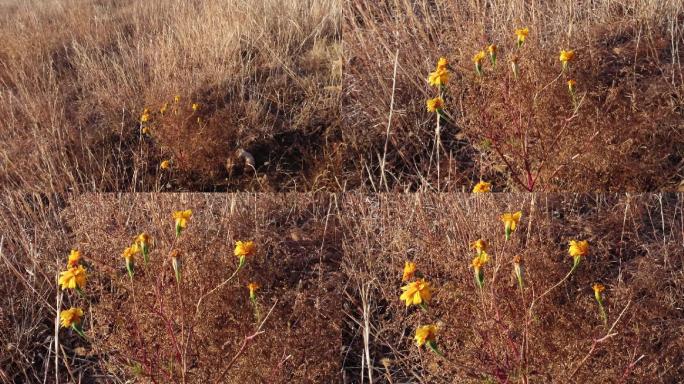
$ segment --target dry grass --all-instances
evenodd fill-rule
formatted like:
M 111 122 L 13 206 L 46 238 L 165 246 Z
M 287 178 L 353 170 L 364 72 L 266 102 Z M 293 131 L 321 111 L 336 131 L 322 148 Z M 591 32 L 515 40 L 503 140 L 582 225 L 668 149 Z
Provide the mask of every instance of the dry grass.
M 290 0 L 205 2 L 189 0 L 19 1 L 0 1 L 0 31 L 4 38 L 0 48 L 0 119 L 3 133 L 0 142 L 0 181 L 27 191 L 61 191 L 258 190 L 297 190 L 336 186 L 337 143 L 341 140 L 338 109 L 341 75 L 340 2 L 331 0 L 294 1 Z M 180 124 L 160 120 L 155 111 L 180 94 L 182 111 L 188 111 L 192 102 L 201 103 L 202 125 L 196 119 Z M 236 172 L 225 163 L 240 160 L 234 154 L 241 148 L 254 154 L 256 171 Z M 150 136 L 140 134 L 139 119 L 145 107 L 153 111 Z M 172 159 L 175 167 L 163 173 L 158 166 L 163 159 Z
M 61 382 L 119 382 L 130 378 L 142 382 L 335 382 L 340 372 L 339 358 L 341 315 L 336 309 L 341 301 L 339 263 L 341 258 L 334 196 L 296 195 L 251 195 L 155 194 L 115 195 L 88 194 L 61 202 L 17 195 L 4 196 L 2 230 L 5 235 L 0 272 L 10 278 L 1 280 L 2 303 L 0 343 L 5 351 L 0 359 L 0 382 L 53 382 L 59 378 Z M 64 268 L 65 256 L 71 247 L 81 249 L 89 276 L 84 297 L 64 291 L 61 307 L 82 306 L 86 312 L 83 325 L 88 343 L 67 329 L 60 329 L 58 365 L 55 372 L 54 328 L 57 273 Z M 182 252 L 182 300 L 179 295 L 168 257 L 174 238 L 172 210 L 191 208 L 195 214 L 175 247 Z M 141 230 L 149 232 L 155 240 L 148 265 L 138 259 L 133 282 L 128 279 L 121 252 Z M 256 254 L 232 280 L 209 294 L 236 269 L 236 259 L 232 254 L 234 240 L 252 239 L 259 245 Z M 262 286 L 257 292 L 260 319 L 257 323 L 245 284 L 254 280 Z M 240 350 L 244 339 L 256 333 L 263 320 L 262 330 Z
M 343 361 L 346 383 L 368 382 L 389 383 L 417 382 L 424 383 L 542 382 L 547 383 L 677 383 L 684 374 L 683 331 L 681 319 L 684 291 L 682 247 L 684 243 L 684 202 L 681 195 L 498 195 L 484 196 L 421 194 L 400 196 L 383 195 L 372 198 L 351 195 L 344 198 L 344 272 L 350 279 L 346 289 L 350 303 L 345 308 L 347 319 L 344 334 L 345 351 Z M 402 269 L 406 260 L 417 262 L 418 271 L 433 285 L 435 292 L 426 312 L 414 306 L 408 308 L 400 301 Z M 485 265 L 485 288 L 479 294 L 469 265 L 474 253 L 468 244 L 481 237 L 489 242 L 490 262 Z M 566 252 L 569 239 L 587 239 L 590 243 L 590 254 L 569 278 L 541 299 L 542 293 L 568 273 L 573 262 Z M 436 341 L 446 358 L 416 347 L 413 338 L 416 327 L 432 323 L 442 324 Z M 504 241 L 501 212 L 523 210 L 521 224 L 508 243 Z M 608 326 L 603 326 L 591 287 L 596 281 L 604 284 Z M 524 298 L 511 274 L 513 256 L 522 255 L 525 274 Z M 533 298 L 537 300 L 528 324 L 525 315 Z M 612 335 L 596 344 L 592 352 L 592 343 L 608 334 Z M 527 345 L 521 361 L 523 338 Z
M 534 189 L 544 191 L 643 191 L 674 190 L 683 177 L 683 93 L 682 52 L 684 9 L 679 1 L 594 1 L 590 2 L 468 1 L 393 1 L 367 2 L 350 0 L 345 2 L 343 29 L 345 62 L 342 111 L 345 143 L 352 154 L 349 158 L 357 186 L 372 190 L 469 190 L 480 178 L 493 182 L 496 191 L 525 190 L 525 152 L 534 177 L 538 179 Z M 426 112 L 425 101 L 436 93 L 425 80 L 440 56 L 448 58 L 454 75 L 445 93 L 447 109 L 454 123 L 443 125 L 439 141 L 436 137 L 434 115 Z M 497 69 L 486 63 L 483 79 L 474 74 L 473 55 L 492 42 L 500 47 Z M 568 75 L 560 77 L 559 49 L 575 48 L 577 56 Z M 583 100 L 574 118 L 565 80 L 569 75 L 577 80 L 578 99 Z M 528 26 L 531 32 L 523 49 L 515 53 L 514 29 Z M 521 78 L 515 82 L 508 61 L 514 53 L 519 55 Z M 398 52 L 396 78 L 393 70 Z

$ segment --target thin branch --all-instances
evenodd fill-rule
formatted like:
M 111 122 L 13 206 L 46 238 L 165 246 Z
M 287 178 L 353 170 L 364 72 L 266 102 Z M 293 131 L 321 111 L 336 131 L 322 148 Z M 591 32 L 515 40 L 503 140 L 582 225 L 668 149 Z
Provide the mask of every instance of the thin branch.
M 631 299 L 626 305 L 610 328 L 607 330 L 606 335 L 599 339 L 594 339 L 591 348 L 578 365 L 568 377 L 566 381 L 567 382 L 571 381 L 570 380 L 577 372 L 589 358 L 593 353 L 598 345 L 600 343 L 618 334 L 611 332 L 620 320 L 625 312 L 628 308 L 631 303 Z
M 390 129 L 392 120 L 394 103 L 394 99 L 396 86 L 396 78 L 398 63 L 398 55 L 399 51 L 398 48 L 395 54 L 393 77 L 392 91 L 390 103 L 390 108 L 387 127 L 386 132 L 386 139 L 384 145 L 383 155 L 380 167 L 381 169 L 381 173 L 382 183 L 384 184 L 386 191 L 390 192 L 389 191 L 386 175 L 385 176 L 386 157 L 388 149 L 388 145 L 390 133 Z

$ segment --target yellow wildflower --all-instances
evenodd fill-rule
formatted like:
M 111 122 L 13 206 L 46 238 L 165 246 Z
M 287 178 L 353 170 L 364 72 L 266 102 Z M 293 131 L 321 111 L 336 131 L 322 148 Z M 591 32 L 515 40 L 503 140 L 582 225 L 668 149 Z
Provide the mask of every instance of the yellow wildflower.
M 600 300 L 600 294 L 605 290 L 605 286 L 599 283 L 596 283 L 592 285 L 592 287 L 597 298 L 597 300 Z
M 488 54 L 489 54 L 490 62 L 491 60 L 492 65 L 496 65 L 497 51 L 497 46 L 494 44 L 489 44 L 486 49 Z
M 143 124 L 149 121 L 151 117 L 148 110 L 146 109 L 145 109 L 140 118 L 140 123 Z
M 564 70 L 566 69 L 567 65 L 568 62 L 573 60 L 575 55 L 575 54 L 574 50 L 561 50 L 560 53 L 559 59 L 561 62 Z
M 506 240 L 509 240 L 511 233 L 515 231 L 518 223 L 522 215 L 521 211 L 513 213 L 506 213 L 502 214 L 500 218 L 502 222 L 503 222 L 505 226 L 505 230 Z
M 569 240 L 569 247 L 568 252 L 571 257 L 573 257 L 573 270 L 577 267 L 580 262 L 581 258 L 587 256 L 589 251 L 589 245 L 588 241 L 584 240 L 585 241 Z
M 407 281 L 413 278 L 417 269 L 416 264 L 412 262 L 407 261 L 406 260 L 405 265 L 403 270 L 402 281 Z
M 525 41 L 525 40 L 529 33 L 529 29 L 526 27 L 524 28 L 515 30 L 515 34 L 517 37 L 517 41 L 516 43 L 518 47 L 522 46 Z
M 167 102 L 166 102 L 161 106 L 160 111 L 160 112 L 162 115 L 167 111 L 169 103 Z
M 67 328 L 80 324 L 82 318 L 84 314 L 83 309 L 76 307 L 72 307 L 67 310 L 62 310 L 60 313 L 60 322 L 62 327 Z
M 435 86 L 439 87 L 447 84 L 450 78 L 450 74 L 447 68 L 440 68 L 432 72 L 431 72 L 428 78 L 428 81 L 431 86 Z
M 247 256 L 253 256 L 256 247 L 254 241 L 236 241 L 234 251 L 234 255 L 239 258 L 239 264 L 238 268 L 242 267 L 244 264 Z
M 438 329 L 436 325 L 428 325 L 417 328 L 415 336 L 416 346 L 420 347 L 425 344 L 430 342 L 434 343 Z
M 491 183 L 480 181 L 473 187 L 472 192 L 473 193 L 486 193 L 491 192 Z
M 192 110 L 194 111 L 198 111 L 200 108 L 200 104 L 198 103 L 192 103 Z
M 431 295 L 430 284 L 423 279 L 412 282 L 405 286 L 400 288 L 403 292 L 399 299 L 405 301 L 407 307 L 411 305 L 421 305 L 425 302 L 427 302 L 431 299 Z
M 482 62 L 486 56 L 484 51 L 479 51 L 473 58 L 473 60 L 477 74 L 480 76 L 482 75 Z
M 605 325 L 606 322 L 607 324 L 607 315 L 605 311 L 605 309 L 603 305 L 603 300 L 601 294 L 605 289 L 603 285 L 599 283 L 596 283 L 592 285 L 595 297 L 599 306 L 599 309 L 600 315 Z
M 79 265 L 80 266 L 69 268 L 65 271 L 60 272 L 59 280 L 59 284 L 62 290 L 67 289 L 75 289 L 79 290 L 84 288 L 86 284 L 86 271 L 83 266 Z
M 81 258 L 81 256 L 80 251 L 76 250 L 77 249 L 72 249 L 68 257 L 67 267 L 69 268 L 74 267 L 78 265 Z
M 139 246 L 135 243 L 123 250 L 122 256 L 125 260 L 126 268 L 130 278 L 133 278 L 134 271 L 134 267 L 135 255 L 140 252 Z
M 570 93 L 574 93 L 575 91 L 576 81 L 573 79 L 571 79 L 567 81 L 568 89 Z
M 571 240 L 569 243 L 569 249 L 568 251 L 571 257 L 583 257 L 587 255 L 589 250 L 589 245 L 588 241 L 584 240 L 584 241 Z
M 236 241 L 234 251 L 234 255 L 239 257 L 242 256 L 250 256 L 254 254 L 255 250 L 255 243 L 252 241 Z
M 478 255 L 483 252 L 486 252 L 487 248 L 487 244 L 485 240 L 481 239 L 476 240 L 470 243 L 470 247 L 471 249 L 475 249 Z
M 170 167 L 170 161 L 168 160 L 163 160 L 160 164 L 160 169 L 165 170 L 169 169 Z
M 147 233 L 143 232 L 138 235 L 135 239 L 135 244 L 139 247 L 142 252 L 144 259 L 145 263 L 149 262 L 148 258 L 149 248 L 151 238 Z
M 180 235 L 181 231 L 187 227 L 187 224 L 190 219 L 192 215 L 192 210 L 188 209 L 183 211 L 173 211 L 173 217 L 175 221 L 176 235 Z
M 174 97 L 174 101 L 175 103 L 179 103 L 181 99 L 181 96 L 179 95 L 175 95 Z
M 444 107 L 444 100 L 440 97 L 436 97 L 432 99 L 428 99 L 426 103 L 428 113 L 429 112 L 437 112 L 441 111 Z
M 250 298 L 251 300 L 255 300 L 256 298 L 256 290 L 261 287 L 256 283 L 254 282 L 250 282 L 247 286 L 247 287 L 249 291 Z
M 145 135 L 149 135 L 151 131 L 152 130 L 148 127 L 150 126 L 145 126 L 141 129 L 141 133 Z
M 448 62 L 446 58 L 442 57 L 439 58 L 436 68 L 437 70 L 444 69 L 448 69 Z
M 135 255 L 140 252 L 138 245 L 134 243 L 130 246 L 126 248 L 122 254 L 122 255 L 125 259 L 129 259 L 134 258 Z
M 482 268 L 487 261 L 488 260 L 488 256 L 485 251 L 481 253 L 481 254 L 472 259 L 471 266 L 473 268 L 474 276 L 476 284 L 479 288 L 482 288 L 484 283 L 484 274 Z
M 482 62 L 486 56 L 484 51 L 479 51 L 478 53 L 474 55 L 473 60 L 474 63 L 477 64 Z

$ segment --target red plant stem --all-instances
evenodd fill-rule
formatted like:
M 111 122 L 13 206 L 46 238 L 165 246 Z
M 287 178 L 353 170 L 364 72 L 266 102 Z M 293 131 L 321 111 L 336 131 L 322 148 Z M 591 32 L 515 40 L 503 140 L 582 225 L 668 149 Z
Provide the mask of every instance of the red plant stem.
M 551 148 L 555 147 L 570 123 L 576 115 L 576 113 L 572 113 L 574 114 L 568 118 L 564 120 L 564 123 L 559 132 L 554 139 L 550 147 Z M 545 155 L 542 159 L 539 166 L 537 168 L 537 175 L 534 180 L 534 183 L 538 179 L 545 164 L 550 155 L 551 151 L 545 151 Z M 555 175 L 555 171 L 553 175 Z
M 153 373 L 153 365 L 149 360 L 147 356 L 147 345 L 143 337 L 139 327 L 138 322 L 135 316 L 131 316 L 132 320 L 133 331 L 135 336 L 142 347 L 143 356 L 142 360 L 143 366 L 143 372 L 146 365 L 148 367 L 150 379 L 155 383 L 156 383 Z M 134 305 L 137 309 L 137 301 L 135 298 L 135 291 L 133 291 L 133 295 Z
M 621 384 L 625 383 L 627 379 L 633 370 L 636 365 L 645 355 L 641 355 L 641 356 L 632 362 L 627 366 L 623 375 L 618 383 L 619 384 Z
M 273 310 L 278 303 L 277 299 L 266 315 L 253 334 L 245 337 L 239 350 L 234 356 L 221 374 L 218 382 L 222 382 L 225 375 L 229 370 L 238 358 L 242 353 L 249 342 L 259 335 L 265 332 L 261 330 L 266 322 L 270 316 Z
M 159 300 L 159 308 L 157 311 L 157 313 L 160 317 L 166 324 L 167 331 L 172 341 L 173 347 L 176 353 L 176 358 L 180 366 L 182 366 L 182 356 L 173 328 L 171 320 L 166 316 L 164 312 L 163 299 L 163 274 L 162 277 L 159 281 L 157 292 Z
M 511 176 L 512 176 L 514 181 L 524 188 L 527 189 L 527 187 L 525 183 L 521 180 L 520 179 L 515 169 L 512 165 L 506 158 L 501 151 L 501 150 L 498 146 L 494 144 L 496 142 L 492 141 L 493 144 L 492 147 L 497 153 L 502 160 L 503 160 L 507 167 L 511 172 Z
M 237 359 L 242 353 L 249 342 L 251 341 L 257 336 L 265 332 L 266 331 L 258 331 L 253 334 L 248 336 L 245 336 L 239 349 L 237 353 L 233 357 L 224 370 L 221 374 L 218 382 L 223 382 L 224 376 L 233 365 Z

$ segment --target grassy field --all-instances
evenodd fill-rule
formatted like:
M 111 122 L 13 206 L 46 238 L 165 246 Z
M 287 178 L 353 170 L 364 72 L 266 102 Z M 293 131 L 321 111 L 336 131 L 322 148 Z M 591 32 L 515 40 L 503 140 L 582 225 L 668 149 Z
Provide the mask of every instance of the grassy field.
M 0 1 L 0 30 L 5 38 L 0 46 L 0 182 L 25 191 L 276 191 L 345 190 L 388 191 L 470 190 L 480 179 L 493 183 L 494 191 L 670 191 L 682 188 L 684 151 L 682 50 L 684 7 L 676 0 L 564 2 L 506 1 L 422 1 L 288 0 L 207 2 L 188 0 Z M 441 56 L 448 60 L 451 78 L 440 92 L 426 81 Z M 497 45 L 497 65 L 484 59 L 482 77 L 475 74 L 473 56 L 491 44 Z M 426 100 L 441 94 L 446 105 L 438 128 L 434 113 L 426 112 Z M 576 54 L 566 71 L 560 71 L 559 50 L 572 49 Z M 524 45 L 516 47 L 514 30 L 525 27 L 530 30 Z M 514 78 L 510 60 L 518 61 L 519 78 Z M 576 80 L 574 95 L 568 94 L 567 80 Z
M 343 296 L 337 285 L 343 280 L 338 266 L 341 260 L 335 196 L 186 194 L 88 194 L 62 201 L 18 194 L 1 198 L 3 235 L 0 292 L 0 342 L 4 351 L 0 356 L 0 382 L 121 382 L 128 381 L 165 383 L 236 382 L 256 383 L 335 382 L 340 372 L 339 350 L 342 314 L 337 310 Z M 88 276 L 82 295 L 72 290 L 58 290 L 57 273 L 64 270 L 70 249 L 79 249 Z M 132 280 L 128 274 L 122 254 L 141 231 L 152 237 L 148 263 L 138 253 Z M 73 307 L 81 307 L 85 313 L 81 325 L 87 341 L 71 330 L 56 327 L 57 311 Z M 253 240 L 257 248 L 231 280 L 239 264 L 232 250 L 237 241 Z M 186 229 L 175 239 L 172 211 L 190 209 L 193 213 Z M 179 252 L 181 279 L 177 284 L 170 256 L 175 249 Z M 256 301 L 251 302 L 247 283 L 257 282 Z
M 680 383 L 684 375 L 684 68 L 684 3 L 680 0 L 216 0 L 0 0 L 0 277 L 0 383 L 503 383 Z M 504 235 L 503 213 L 518 228 Z
M 554 382 L 676 383 L 684 365 L 682 328 L 684 203 L 680 194 L 648 195 L 495 194 L 480 196 L 465 194 L 366 195 L 248 194 L 87 194 L 63 199 L 9 192 L 0 199 L 0 275 L 0 342 L 5 352 L 0 357 L 0 382 L 215 382 L 375 382 L 513 382 L 517 383 Z M 407 260 L 417 265 L 416 277 L 430 282 L 433 296 L 425 309 L 403 304 L 400 288 L 415 280 L 402 281 L 402 270 Z M 80 249 L 88 280 L 82 294 L 59 288 L 58 279 L 71 249 Z M 137 254 L 131 279 L 122 255 L 141 231 L 151 235 L 149 261 Z M 480 290 L 475 283 L 470 244 L 479 238 L 488 242 L 489 261 L 482 267 L 484 283 Z M 57 312 L 75 306 L 85 310 L 82 325 L 87 341 L 71 330 L 57 327 Z M 418 326 L 438 324 L 437 345 L 443 357 L 415 345 L 414 332 Z M 590 248 L 575 270 L 567 249 L 570 240 L 587 240 Z M 236 241 L 254 240 L 257 249 L 241 269 L 233 247 Z M 501 213 L 521 210 L 522 217 L 509 241 L 505 241 Z M 176 239 L 172 212 L 191 208 L 189 223 Z M 512 275 L 514 256 L 521 257 L 523 290 Z M 591 289 L 596 282 L 606 287 L 602 294 L 605 319 Z M 256 304 L 250 301 L 247 283 L 257 282 Z M 180 283 L 175 279 L 172 255 L 180 262 Z
M 337 187 L 340 156 L 339 100 L 341 75 L 340 1 L 330 0 L 252 2 L 239 0 L 209 2 L 188 0 L 23 1 L 5 0 L 0 2 L 0 32 L 4 38 L 0 46 L 0 182 L 25 191 L 143 191 L 306 190 Z M 159 169 L 165 159 L 171 164 L 167 170 Z
M 372 2 L 345 0 L 343 28 L 344 63 L 342 109 L 345 143 L 356 156 L 350 159 L 356 182 L 370 191 L 469 190 L 480 180 L 493 183 L 494 191 L 645 191 L 676 190 L 683 178 L 684 132 L 684 79 L 682 69 L 684 30 L 684 7 L 680 1 L 657 0 L 619 1 L 461 1 L 457 0 Z M 428 84 L 428 77 L 442 56 L 448 61 L 450 77 L 441 90 Z M 426 111 L 426 100 L 441 95 L 445 103 L 439 128 L 434 113 Z M 574 58 L 563 72 L 559 54 L 561 50 L 574 50 Z M 515 30 L 529 29 L 523 45 L 517 47 Z M 493 44 L 498 49 L 495 65 L 491 63 L 485 48 Z M 473 59 L 482 50 L 482 76 L 477 75 Z M 575 80 L 573 95 L 568 91 L 568 80 Z M 518 77 L 513 72 L 511 63 L 516 60 Z
M 343 232 L 344 272 L 348 277 L 343 363 L 346 383 L 678 383 L 684 375 L 684 337 L 682 324 L 684 220 L 682 214 L 684 203 L 681 195 L 493 195 L 484 197 L 463 195 L 421 194 L 400 196 L 384 195 L 371 198 L 349 194 L 344 200 Z M 415 305 L 407 306 L 400 298 L 402 286 L 421 277 L 431 285 L 432 297 L 424 309 Z M 469 245 L 480 238 L 486 241 L 489 260 L 482 268 L 484 279 L 482 290 L 476 285 L 471 261 L 477 252 Z M 443 356 L 416 346 L 414 335 L 419 326 L 437 324 L 436 346 Z M 569 240 L 588 240 L 589 250 L 572 273 L 573 258 L 568 255 Z M 503 212 L 522 211 L 522 216 L 509 241 L 504 240 L 504 226 L 499 217 Z M 605 322 L 591 287 L 598 282 L 606 288 L 601 294 L 606 315 Z M 402 271 L 406 261 L 416 263 L 415 277 L 402 281 Z M 523 290 L 513 275 L 515 256 L 520 256 Z

